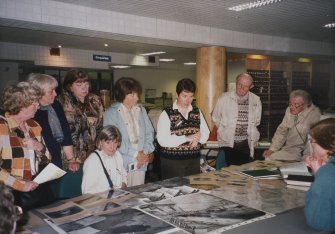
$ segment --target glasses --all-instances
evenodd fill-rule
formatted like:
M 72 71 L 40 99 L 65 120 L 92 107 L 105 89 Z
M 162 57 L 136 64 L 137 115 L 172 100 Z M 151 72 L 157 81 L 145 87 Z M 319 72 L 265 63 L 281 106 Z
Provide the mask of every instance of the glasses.
M 289 107 L 291 107 L 295 109 L 297 109 L 305 105 L 303 104 L 305 103 L 300 104 L 292 103 L 288 103 Z

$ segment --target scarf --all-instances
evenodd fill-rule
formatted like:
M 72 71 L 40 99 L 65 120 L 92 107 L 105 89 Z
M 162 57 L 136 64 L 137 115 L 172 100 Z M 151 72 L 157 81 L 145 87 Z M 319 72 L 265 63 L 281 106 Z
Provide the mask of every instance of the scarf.
M 58 117 L 55 111 L 51 105 L 46 105 L 48 106 L 40 106 L 40 109 L 48 111 L 48 119 L 49 125 L 52 131 L 52 134 L 55 140 L 60 143 L 64 140 L 64 136 L 62 128 Z

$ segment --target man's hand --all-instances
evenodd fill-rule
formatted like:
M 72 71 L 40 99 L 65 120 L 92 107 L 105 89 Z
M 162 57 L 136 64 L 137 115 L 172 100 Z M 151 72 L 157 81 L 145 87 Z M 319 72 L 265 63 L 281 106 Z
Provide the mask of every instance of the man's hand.
M 263 157 L 266 158 L 272 155 L 273 153 L 273 151 L 271 150 L 265 150 L 263 153 Z

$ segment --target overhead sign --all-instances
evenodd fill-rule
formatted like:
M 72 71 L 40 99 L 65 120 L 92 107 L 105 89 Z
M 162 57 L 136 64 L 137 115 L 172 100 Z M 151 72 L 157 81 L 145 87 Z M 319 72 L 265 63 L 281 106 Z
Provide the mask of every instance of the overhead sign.
M 93 54 L 93 60 L 96 61 L 111 62 L 111 56 L 103 55 L 97 55 Z

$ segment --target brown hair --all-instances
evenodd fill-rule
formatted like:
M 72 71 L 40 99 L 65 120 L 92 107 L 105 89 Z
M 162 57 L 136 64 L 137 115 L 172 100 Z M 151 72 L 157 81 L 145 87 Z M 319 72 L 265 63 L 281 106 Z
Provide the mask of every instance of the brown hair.
M 115 99 L 119 102 L 123 102 L 124 98 L 125 100 L 126 95 L 130 94 L 134 92 L 139 94 L 140 90 L 140 86 L 138 82 L 134 78 L 128 77 L 122 77 L 116 82 L 115 87 Z
M 322 120 L 317 123 L 311 127 L 310 134 L 315 141 L 319 145 L 326 150 L 328 150 L 330 155 L 333 155 L 335 152 L 335 118 L 328 118 L 323 120 Z
M 9 87 L 5 89 L 3 96 L 3 109 L 4 111 L 8 111 L 11 115 L 15 115 L 19 113 L 22 108 L 27 107 L 33 103 L 34 102 L 38 102 L 40 98 L 44 95 L 43 91 L 37 86 L 27 82 L 19 82 L 18 84 L 9 86 Z
M 122 139 L 121 134 L 119 130 L 116 126 L 112 125 L 107 125 L 105 126 L 104 126 L 100 133 L 97 137 L 96 142 L 96 147 L 99 148 L 100 148 L 100 144 L 102 141 L 106 141 L 115 140 L 118 144 L 118 149 L 121 145 L 121 143 Z
M 77 69 L 73 69 L 69 71 L 68 71 L 65 76 L 64 78 L 63 85 L 63 89 L 67 91 L 68 92 L 72 93 L 70 88 L 73 83 L 76 82 L 84 82 L 88 81 L 88 76 L 87 72 L 82 70 Z

